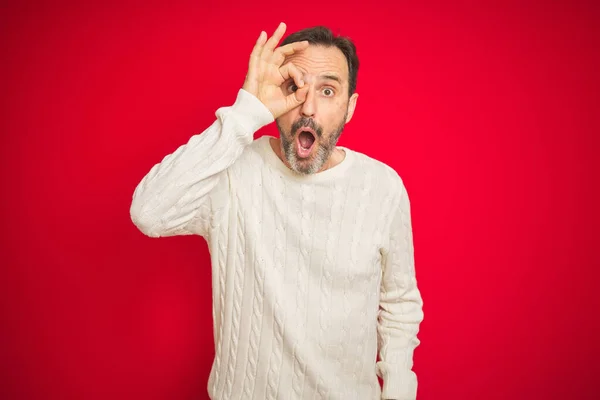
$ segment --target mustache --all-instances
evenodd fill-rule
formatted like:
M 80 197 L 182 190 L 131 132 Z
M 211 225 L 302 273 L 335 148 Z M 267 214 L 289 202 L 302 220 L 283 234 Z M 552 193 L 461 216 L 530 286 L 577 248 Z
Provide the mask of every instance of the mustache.
M 322 127 L 317 124 L 313 119 L 305 117 L 301 117 L 292 125 L 291 130 L 292 134 L 293 134 L 299 130 L 300 128 L 307 127 L 311 129 L 316 133 L 319 138 L 322 136 L 323 131 Z

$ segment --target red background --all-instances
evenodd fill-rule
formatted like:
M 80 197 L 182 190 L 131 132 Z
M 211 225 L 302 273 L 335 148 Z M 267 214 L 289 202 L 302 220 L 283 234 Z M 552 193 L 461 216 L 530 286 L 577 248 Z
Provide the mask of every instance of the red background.
M 260 30 L 273 31 L 280 20 L 288 23 L 289 31 L 322 23 L 356 40 L 362 64 L 358 78 L 358 108 L 340 143 L 389 163 L 403 176 L 412 199 L 418 280 L 425 300 L 425 316 L 415 357 L 420 400 L 539 399 L 598 399 L 599 311 L 597 158 L 599 125 L 599 7 L 592 2 L 504 3 L 457 2 L 399 3 L 262 2 L 87 2 L 83 5 L 63 2 L 3 4 L 0 19 L 1 66 L 0 151 L 2 241 L 0 361 L 0 399 L 206 399 L 206 384 L 213 356 L 209 259 L 205 242 L 196 236 L 151 240 L 137 231 L 128 217 L 133 189 L 152 165 L 213 122 L 216 108 L 232 104 L 245 75 L 248 55 Z M 273 124 L 259 133 L 277 134 Z

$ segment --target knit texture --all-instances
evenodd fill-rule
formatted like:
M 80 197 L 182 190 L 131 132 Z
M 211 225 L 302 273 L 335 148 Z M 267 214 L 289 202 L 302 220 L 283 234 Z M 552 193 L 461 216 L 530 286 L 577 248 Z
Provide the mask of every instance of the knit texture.
M 409 199 L 401 178 L 388 166 L 365 155 L 342 147 L 346 156 L 340 164 L 323 172 L 307 176 L 295 174 L 273 152 L 267 135 L 254 140 L 255 132 L 274 120 L 260 100 L 240 89 L 234 105 L 217 109 L 215 122 L 153 167 L 135 189 L 130 210 L 132 221 L 146 236 L 200 235 L 206 239 L 211 254 L 215 356 L 208 384 L 208 392 L 212 400 L 273 399 L 385 399 L 416 400 L 417 379 L 412 370 L 414 349 L 420 344 L 416 334 L 423 317 L 421 297 L 416 283 Z M 383 392 L 376 376 L 384 378 Z

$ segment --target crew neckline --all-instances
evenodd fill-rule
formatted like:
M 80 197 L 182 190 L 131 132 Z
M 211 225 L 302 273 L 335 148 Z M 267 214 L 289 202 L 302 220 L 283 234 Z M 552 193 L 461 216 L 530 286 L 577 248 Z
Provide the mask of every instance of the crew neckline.
M 287 177 L 300 182 L 320 182 L 332 179 L 344 177 L 346 172 L 354 160 L 354 151 L 342 146 L 338 146 L 336 147 L 344 151 L 345 155 L 344 159 L 338 164 L 324 171 L 309 175 L 305 175 L 299 174 L 288 167 L 284 163 L 277 155 L 271 146 L 270 140 L 276 138 L 267 134 L 258 139 L 262 151 L 265 155 L 269 164 L 275 167 Z

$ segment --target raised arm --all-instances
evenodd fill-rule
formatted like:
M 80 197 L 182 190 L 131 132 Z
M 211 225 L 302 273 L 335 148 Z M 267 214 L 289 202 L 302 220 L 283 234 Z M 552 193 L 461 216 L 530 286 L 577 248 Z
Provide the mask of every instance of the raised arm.
M 240 90 L 234 106 L 219 108 L 216 113 L 217 118 L 210 127 L 200 134 L 194 136 L 186 143 L 151 168 L 135 189 L 130 211 L 132 220 L 139 230 L 150 237 L 154 237 L 195 234 L 206 235 L 215 204 L 211 201 L 217 198 L 214 192 L 221 179 L 226 179 L 225 170 L 235 162 L 245 147 L 252 141 L 254 133 L 261 127 L 272 121 L 272 116 L 257 99 L 247 92 Z
M 233 106 L 218 108 L 215 122 L 203 132 L 194 136 L 186 143 L 152 167 L 135 189 L 130 209 L 131 219 L 141 232 L 151 237 L 197 234 L 205 236 L 215 209 L 219 205 L 213 204 L 213 200 L 221 196 L 214 196 L 214 191 L 228 186 L 219 184 L 221 179 L 226 179 L 226 171 L 239 157 L 247 145 L 251 143 L 257 130 L 270 123 L 276 118 L 303 103 L 307 95 L 300 72 L 291 62 L 282 67 L 285 57 L 308 46 L 307 42 L 292 43 L 275 49 L 285 30 L 285 24 L 281 23 L 271 38 L 267 39 L 266 33 L 262 31 L 250 55 L 248 71 L 244 83 Z M 280 86 L 291 77 L 300 89 L 290 95 L 285 96 Z
M 401 188 L 397 205 L 392 215 L 389 245 L 383 259 L 383 274 L 382 278 L 378 329 L 380 346 L 379 350 L 380 360 L 378 364 L 378 371 L 383 380 L 382 399 L 399 400 L 415 400 L 417 391 L 417 378 L 412 369 L 413 365 L 413 354 L 415 349 L 420 343 L 417 335 L 423 316 L 421 296 L 417 284 L 415 273 L 412 229 L 409 198 L 404 186 L 401 182 Z

